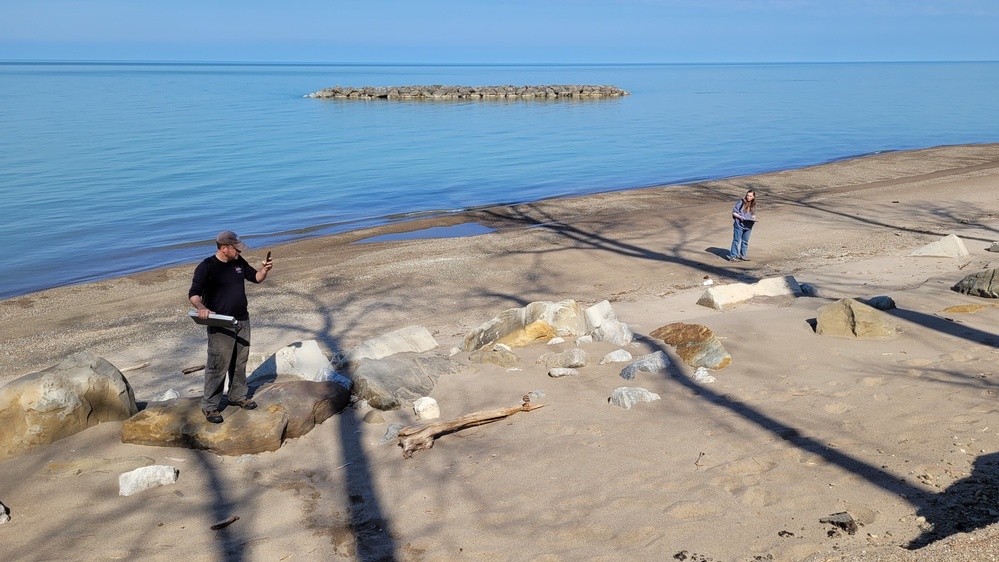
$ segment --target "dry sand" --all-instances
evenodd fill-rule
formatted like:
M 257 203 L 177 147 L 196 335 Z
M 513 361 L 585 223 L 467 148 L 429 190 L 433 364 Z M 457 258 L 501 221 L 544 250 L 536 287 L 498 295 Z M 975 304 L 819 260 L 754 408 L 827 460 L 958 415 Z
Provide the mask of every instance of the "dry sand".
M 276 266 L 265 284 L 250 289 L 255 351 L 272 352 L 292 342 L 314 339 L 330 354 L 391 330 L 419 323 L 433 331 L 445 355 L 467 332 L 503 310 L 539 300 L 573 299 L 586 306 L 607 299 L 640 338 L 626 349 L 636 356 L 663 349 L 674 363 L 667 376 L 643 373 L 629 383 L 618 376 L 622 364 L 590 365 L 577 377 L 553 379 L 533 360 L 550 347 L 538 345 L 520 350 L 522 371 L 482 365 L 442 379 L 433 393 L 446 419 L 482 409 L 515 405 L 527 391 L 544 390 L 543 408 L 443 437 L 406 461 L 395 443 L 379 444 L 389 423 L 415 423 L 412 411 L 385 412 L 385 424 L 368 424 L 351 408 L 276 452 L 235 458 L 192 450 L 120 444 L 120 423 L 107 423 L 0 464 L 0 501 L 10 508 L 12 520 L 0 526 L 0 560 L 509 560 L 812 560 L 992 560 L 999 553 L 999 424 L 998 311 L 993 302 L 951 292 L 953 283 L 994 261 L 987 249 L 999 236 L 999 145 L 975 145 L 892 153 L 759 176 L 539 202 L 388 226 L 247 252 L 252 260 L 273 249 Z M 0 385 L 84 349 L 99 354 L 125 371 L 140 402 L 172 389 L 191 396 L 200 393 L 201 373 L 183 375 L 181 369 L 204 363 L 204 333 L 185 317 L 192 264 L 0 301 Z M 887 340 L 858 340 L 817 336 L 810 325 L 818 307 L 843 296 L 865 298 L 890 295 L 899 306 L 888 314 L 901 333 Z M 712 384 L 697 384 L 669 346 L 642 336 L 676 320 L 706 325 L 720 337 L 733 359 Z M 716 283 L 755 280 L 789 274 L 820 289 L 820 297 L 754 299 L 721 312 L 695 304 L 707 278 Z M 753 233 L 748 264 L 723 261 L 731 235 L 729 209 L 750 185 L 758 190 L 760 221 Z M 116 477 L 144 457 L 181 469 L 177 484 L 119 498 Z M 471 237 L 358 243 L 364 237 L 476 221 L 496 231 Z M 959 259 L 909 257 L 910 251 L 948 234 L 961 235 L 972 255 Z M 613 388 L 643 386 L 663 398 L 625 410 L 606 403 Z M 846 510 L 862 524 L 852 536 L 819 519 Z M 584 347 L 594 360 L 617 347 L 598 342 Z M 944 312 L 963 303 L 987 305 L 976 312 Z M 217 532 L 208 527 L 234 514 L 240 520 Z

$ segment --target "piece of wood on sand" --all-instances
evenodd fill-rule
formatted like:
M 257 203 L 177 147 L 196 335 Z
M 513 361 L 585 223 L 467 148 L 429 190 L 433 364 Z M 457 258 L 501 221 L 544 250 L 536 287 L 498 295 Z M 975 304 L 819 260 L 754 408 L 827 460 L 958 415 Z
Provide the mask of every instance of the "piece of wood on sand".
M 434 422 L 409 426 L 400 429 L 398 434 L 399 445 L 403 450 L 403 458 L 411 458 L 415 451 L 432 448 L 435 438 L 467 428 L 498 421 L 519 412 L 526 412 L 543 407 L 543 405 L 531 403 L 529 395 L 525 395 L 520 405 L 507 408 L 499 408 L 470 413 L 451 420 Z

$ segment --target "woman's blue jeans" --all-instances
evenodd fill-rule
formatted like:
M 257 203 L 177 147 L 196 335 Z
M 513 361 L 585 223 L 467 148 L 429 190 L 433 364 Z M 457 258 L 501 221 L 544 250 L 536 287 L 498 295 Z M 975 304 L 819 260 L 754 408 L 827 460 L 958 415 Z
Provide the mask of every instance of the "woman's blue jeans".
M 745 226 L 739 221 L 734 221 L 733 238 L 729 256 L 731 259 L 738 258 L 747 258 L 748 245 L 751 232 L 751 228 Z

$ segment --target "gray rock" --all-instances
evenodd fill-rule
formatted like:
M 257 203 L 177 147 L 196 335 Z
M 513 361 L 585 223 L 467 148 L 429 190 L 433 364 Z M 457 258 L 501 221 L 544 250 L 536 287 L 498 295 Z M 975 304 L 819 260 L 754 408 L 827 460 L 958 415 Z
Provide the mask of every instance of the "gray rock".
M 6 522 L 10 521 L 9 510 L 1 501 L 0 504 L 0 524 L 6 523 Z
M 650 402 L 662 399 L 659 395 L 651 392 L 646 389 L 638 387 L 619 387 L 614 390 L 609 400 L 611 404 L 621 407 L 627 410 L 639 402 Z
M 484 349 L 473 352 L 469 355 L 469 361 L 473 363 L 484 364 L 492 364 L 506 368 L 512 368 L 520 365 L 520 357 L 506 346 L 497 345 L 490 349 Z
M 417 357 L 408 359 L 392 358 L 362 360 L 346 373 L 354 383 L 354 394 L 360 399 L 367 400 L 372 407 L 381 410 L 393 410 L 408 406 L 419 397 L 430 395 L 441 375 L 459 373 L 460 365 L 446 357 Z
M 892 298 L 888 296 L 875 296 L 865 301 L 865 304 L 875 309 L 884 311 L 891 310 L 896 308 L 896 304 Z
M 156 487 L 175 483 L 179 472 L 175 467 L 162 465 L 154 465 L 136 469 L 132 471 L 119 475 L 119 495 L 124 496 L 129 496 Z
M 406 427 L 401 424 L 390 424 L 387 428 L 386 432 L 382 438 L 378 443 L 379 445 L 384 444 L 393 440 L 397 439 L 399 431 L 404 427 Z
M 634 362 L 626 367 L 621 371 L 620 376 L 626 380 L 630 380 L 634 379 L 638 372 L 657 373 L 665 373 L 670 364 L 668 357 L 661 350 L 651 354 L 641 356 Z
M 16 379 L 0 388 L 0 459 L 16 456 L 37 446 L 51 443 L 103 422 L 124 420 L 138 412 L 133 392 L 128 382 L 118 369 L 101 357 L 85 352 L 69 357 L 57 365 Z
M 543 354 L 537 359 L 536 363 L 550 369 L 553 368 L 578 368 L 585 367 L 589 362 L 588 354 L 583 350 L 579 348 L 571 348 L 560 353 L 550 352 Z
M 606 342 L 621 346 L 626 345 L 633 340 L 633 335 L 632 331 L 628 325 L 622 322 L 615 320 L 605 320 L 592 333 L 594 341 L 599 341 Z
M 951 288 L 953 290 L 966 295 L 988 298 L 999 298 L 999 269 L 990 269 L 979 271 L 968 275 Z

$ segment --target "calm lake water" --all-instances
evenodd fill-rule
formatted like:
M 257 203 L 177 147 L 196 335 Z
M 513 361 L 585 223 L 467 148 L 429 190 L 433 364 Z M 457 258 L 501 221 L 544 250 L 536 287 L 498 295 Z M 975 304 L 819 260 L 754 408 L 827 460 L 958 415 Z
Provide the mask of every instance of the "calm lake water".
M 5 212 L 0 231 L 5 249 L 5 267 L 0 270 L 0 299 L 44 289 L 194 261 L 214 252 L 214 234 L 223 229 L 236 230 L 254 247 L 469 207 L 740 175 L 815 164 L 862 154 L 942 145 L 999 142 L 999 63 L 927 63 L 556 66 L 410 66 L 50 63 L 0 63 L 0 206 Z M 611 84 L 633 93 L 624 98 L 585 101 L 369 102 L 309 99 L 307 93 L 335 86 L 557 84 Z

